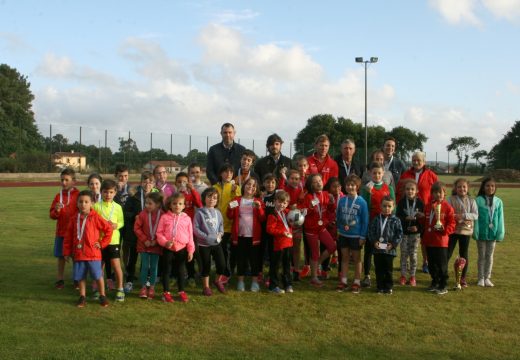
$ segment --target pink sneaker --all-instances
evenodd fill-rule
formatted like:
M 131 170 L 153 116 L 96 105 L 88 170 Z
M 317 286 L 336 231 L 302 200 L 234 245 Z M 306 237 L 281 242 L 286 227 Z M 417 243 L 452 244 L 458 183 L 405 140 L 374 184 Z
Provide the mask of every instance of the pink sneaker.
M 211 291 L 210 287 L 204 287 L 202 292 L 204 296 L 212 296 L 212 289 Z
M 416 285 L 416 280 L 415 276 L 411 276 L 409 282 L 410 282 L 410 286 L 415 287 Z
M 155 290 L 153 286 L 151 286 L 148 290 L 148 299 L 151 300 L 155 297 Z
M 406 277 L 402 275 L 400 278 L 399 282 L 401 286 L 407 285 L 406 284 Z
M 163 294 L 162 298 L 163 302 L 168 303 L 173 303 L 174 301 L 170 293 L 171 292 L 163 292 Z
M 229 279 L 230 278 L 224 275 L 220 275 L 218 279 L 218 281 L 224 285 L 226 285 L 228 283 Z
M 146 286 L 143 286 L 140 291 L 139 294 L 139 298 L 146 299 L 148 298 L 147 290 Z
M 215 279 L 214 284 L 217 288 L 217 290 L 221 293 L 226 293 L 226 290 L 223 283 L 217 280 L 216 281 Z
M 181 302 L 186 303 L 189 301 L 187 294 L 183 291 L 182 291 L 177 295 L 179 295 Z

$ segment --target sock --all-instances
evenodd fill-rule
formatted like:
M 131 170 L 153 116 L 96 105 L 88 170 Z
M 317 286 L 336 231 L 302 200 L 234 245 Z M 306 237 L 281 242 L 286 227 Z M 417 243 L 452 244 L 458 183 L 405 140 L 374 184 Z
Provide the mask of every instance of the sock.
M 346 285 L 347 283 L 347 277 L 342 277 L 341 280 L 342 283 Z
M 354 284 L 360 285 L 360 279 L 355 279 L 354 282 Z

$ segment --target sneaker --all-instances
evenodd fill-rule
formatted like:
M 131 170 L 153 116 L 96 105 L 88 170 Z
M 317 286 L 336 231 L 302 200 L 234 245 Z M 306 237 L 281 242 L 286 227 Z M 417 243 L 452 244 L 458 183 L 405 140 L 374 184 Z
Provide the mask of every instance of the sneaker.
M 79 290 L 79 281 L 77 281 L 75 280 L 73 284 L 75 290 Z
M 488 277 L 484 282 L 486 287 L 494 287 L 494 285 Z
M 338 257 L 334 255 L 335 256 L 332 256 L 330 263 L 332 265 L 337 265 L 338 263 Z
M 423 273 L 429 273 L 428 263 L 423 263 L 422 270 Z
M 432 283 L 427 289 L 427 291 L 432 292 L 436 292 L 438 289 L 438 285 Z
M 355 294 L 359 294 L 360 292 L 360 290 L 361 286 L 359 284 L 355 283 L 353 283 L 351 287 L 351 292 Z
M 100 306 L 105 307 L 109 306 L 109 304 L 108 300 L 106 296 L 100 296 L 99 299 Z
M 259 273 L 259 275 L 257 277 L 257 281 L 259 284 L 263 284 L 264 280 L 264 278 L 263 273 Z
M 155 297 L 155 290 L 153 286 L 151 286 L 150 288 L 149 286 L 148 293 L 148 299 L 151 300 Z
M 337 293 L 338 292 L 342 292 L 347 288 L 347 284 L 343 283 L 344 282 L 339 282 L 339 283 L 336 288 Z
M 187 294 L 183 291 L 182 291 L 177 295 L 179 295 L 181 302 L 186 303 L 189 301 Z
M 272 289 L 271 288 L 270 292 L 276 294 L 284 294 L 285 292 L 284 290 L 279 288 L 280 287 L 276 287 Z
M 124 291 L 118 290 L 116 294 L 115 300 L 118 302 L 124 302 L 125 300 L 125 295 Z
M 437 292 L 438 295 L 444 295 L 448 293 L 448 290 L 445 288 L 441 288 L 443 289 L 438 289 Z
M 266 288 L 269 288 L 270 284 L 270 280 L 268 277 L 266 280 L 265 278 L 264 284 Z
M 107 282 L 107 287 L 109 291 L 111 291 L 115 289 L 114 283 L 112 279 L 108 278 L 106 284 Z
M 323 286 L 323 282 L 321 281 L 317 278 L 314 278 L 310 280 L 310 285 L 315 286 L 313 287 L 321 288 Z
M 162 299 L 163 302 L 168 303 L 173 303 L 174 301 L 174 299 L 172 297 L 170 292 L 163 292 Z
M 246 291 L 245 290 L 245 286 L 244 281 L 239 280 L 237 283 L 237 291 L 242 292 Z
M 477 285 L 477 286 L 484 287 L 485 287 L 485 280 L 482 278 L 478 280 Z
M 292 286 L 287 286 L 285 290 L 286 293 L 293 293 L 294 291 Z
M 202 293 L 205 296 L 212 296 L 212 291 L 210 287 L 204 287 Z
M 384 292 L 384 294 L 391 295 L 393 294 L 393 289 L 385 289 Z
M 124 288 L 124 292 L 126 293 L 130 293 L 133 289 L 133 282 L 127 282 L 126 284 L 125 282 Z
M 292 278 L 293 282 L 299 282 L 300 280 L 300 273 L 297 271 L 293 271 L 293 273 Z
M 93 296 L 92 294 L 92 299 L 94 300 L 98 300 L 100 299 L 100 295 L 99 291 L 94 291 Z
M 463 288 L 467 288 L 468 285 L 466 280 L 465 277 L 461 277 L 460 284 L 462 287 Z
M 329 279 L 329 272 L 324 270 L 322 270 L 319 276 L 321 280 L 325 280 Z
M 366 276 L 365 277 L 361 283 L 361 286 L 365 288 L 370 288 L 371 286 L 371 281 L 370 277 Z
M 64 280 L 59 280 L 55 282 L 55 288 L 59 290 L 64 289 Z
M 223 283 L 217 280 L 216 281 L 215 279 L 214 284 L 219 292 L 224 294 L 225 292 L 226 294 L 226 290 L 225 287 Z
M 78 308 L 82 308 L 86 306 L 86 300 L 85 296 L 80 296 L 78 300 L 76 305 Z
M 300 275 L 300 278 L 304 278 L 308 276 L 309 276 L 310 272 L 310 266 L 308 265 L 304 265 L 299 275 Z
M 402 275 L 399 280 L 399 284 L 402 286 L 405 286 L 406 284 L 406 277 Z
M 145 286 L 143 286 L 140 291 L 139 294 L 139 298 L 146 299 L 148 298 L 147 289 L 147 287 Z
M 250 287 L 251 292 L 258 292 L 260 291 L 260 287 L 258 282 L 254 280 L 253 281 L 251 285 L 251 289 Z
M 411 276 L 409 282 L 410 286 L 415 287 L 416 287 L 416 280 L 415 276 Z

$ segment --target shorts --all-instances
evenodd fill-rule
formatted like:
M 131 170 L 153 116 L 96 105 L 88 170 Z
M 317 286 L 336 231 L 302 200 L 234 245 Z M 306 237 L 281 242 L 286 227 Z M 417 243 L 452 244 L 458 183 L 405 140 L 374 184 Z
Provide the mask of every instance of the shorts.
M 55 237 L 54 246 L 54 256 L 57 257 L 63 257 L 63 247 L 64 237 L 58 236 Z
M 120 257 L 120 245 L 108 245 L 106 248 L 102 249 L 102 258 L 104 263 L 108 262 L 113 259 L 119 259 Z
M 340 235 L 339 235 L 337 240 L 338 246 L 341 249 L 347 248 L 354 251 L 360 251 L 363 247 L 360 243 L 360 238 L 358 237 L 347 237 Z
M 95 260 L 91 261 L 75 261 L 73 265 L 73 271 L 74 273 L 73 280 L 76 281 L 86 280 L 87 276 L 87 273 L 89 273 L 93 280 L 99 280 L 103 275 L 102 269 L 101 260 Z

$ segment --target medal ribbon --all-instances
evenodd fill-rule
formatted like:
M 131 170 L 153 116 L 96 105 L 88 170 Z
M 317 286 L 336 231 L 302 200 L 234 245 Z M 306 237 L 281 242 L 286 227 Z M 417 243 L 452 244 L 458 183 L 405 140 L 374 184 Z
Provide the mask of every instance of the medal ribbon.
M 69 205 L 70 201 L 70 194 L 72 189 L 69 189 L 67 193 L 67 204 L 65 205 Z M 63 189 L 61 189 L 60 192 L 60 199 L 59 203 L 63 205 Z
M 80 219 L 81 216 L 78 212 L 77 221 L 77 238 L 80 244 L 82 241 L 82 239 L 84 232 L 88 216 L 89 215 L 85 216 L 82 225 Z
M 149 229 L 150 237 L 152 241 L 155 239 L 155 235 L 157 230 L 158 225 L 161 211 L 159 210 L 158 210 L 155 221 L 155 226 L 154 224 L 152 228 L 152 219 L 151 212 L 148 213 L 149 227 Z
M 379 219 L 379 222 L 381 231 L 380 235 L 380 239 L 384 239 L 384 236 L 383 236 L 385 228 L 387 224 L 388 217 L 385 217 L 381 215 Z M 383 223 L 382 219 L 383 217 L 385 218 Z
M 101 210 L 103 216 L 107 221 L 111 221 L 115 206 L 114 202 L 112 202 L 112 205 L 111 210 L 108 217 L 106 215 L 103 204 L 102 203 Z
M 285 212 L 277 210 L 276 210 L 283 223 L 285 228 L 288 231 L 286 232 L 290 232 L 290 228 L 289 228 L 285 214 Z

